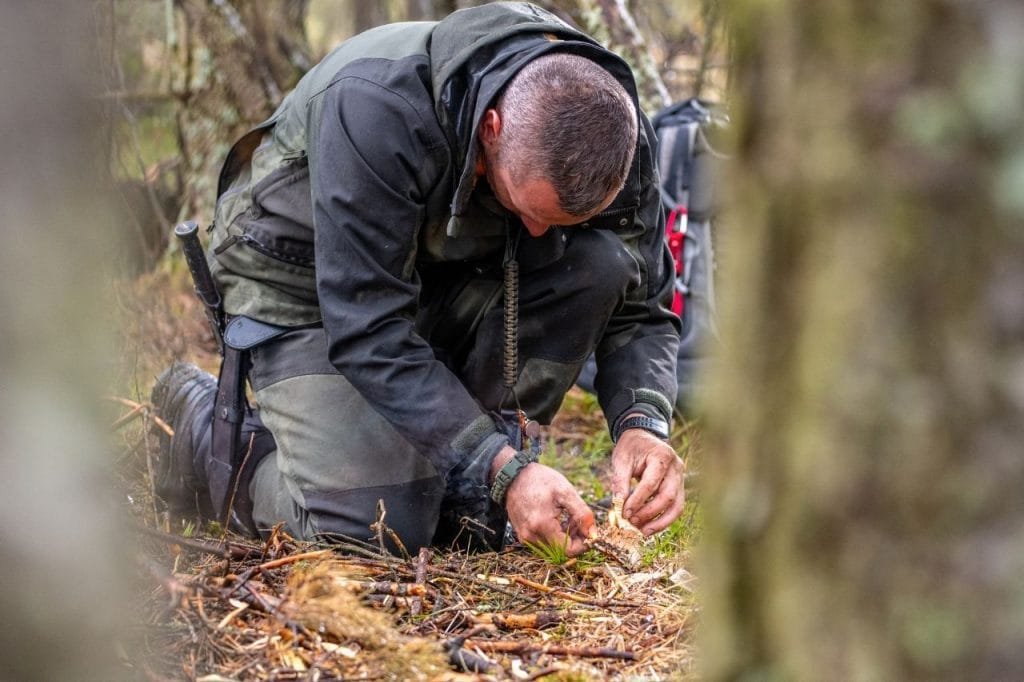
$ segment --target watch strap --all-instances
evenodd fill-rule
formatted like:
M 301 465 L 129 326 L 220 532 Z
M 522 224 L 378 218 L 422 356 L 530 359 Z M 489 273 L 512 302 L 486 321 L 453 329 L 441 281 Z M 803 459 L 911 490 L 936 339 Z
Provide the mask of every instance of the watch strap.
M 538 461 L 537 455 L 530 451 L 520 450 L 500 469 L 496 475 L 490 491 L 490 498 L 499 505 L 504 505 L 505 500 L 509 486 L 527 465 Z
M 634 415 L 621 420 L 616 426 L 615 432 L 613 435 L 613 441 L 617 442 L 625 430 L 633 428 L 643 429 L 665 441 L 669 440 L 669 425 L 665 420 L 644 415 Z

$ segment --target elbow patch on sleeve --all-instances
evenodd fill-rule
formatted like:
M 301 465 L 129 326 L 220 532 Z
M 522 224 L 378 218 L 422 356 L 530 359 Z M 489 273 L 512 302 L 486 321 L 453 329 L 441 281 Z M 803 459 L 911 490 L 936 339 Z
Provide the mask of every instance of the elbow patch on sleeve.
M 496 435 L 500 433 L 491 417 L 486 414 L 481 414 L 455 436 L 450 445 L 451 449 L 463 457 L 470 455 L 481 446 L 490 435 Z

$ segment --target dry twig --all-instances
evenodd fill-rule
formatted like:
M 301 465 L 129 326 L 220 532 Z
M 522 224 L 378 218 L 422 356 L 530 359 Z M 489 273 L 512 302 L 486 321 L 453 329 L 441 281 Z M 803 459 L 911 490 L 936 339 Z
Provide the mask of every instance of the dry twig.
M 540 654 L 545 654 L 557 656 L 572 656 L 586 658 L 610 658 L 633 661 L 637 658 L 635 652 L 596 647 L 573 647 L 557 645 L 535 645 L 528 642 L 506 641 L 468 640 L 464 646 L 471 648 L 476 648 L 489 653 L 505 653 L 523 656 L 534 656 Z

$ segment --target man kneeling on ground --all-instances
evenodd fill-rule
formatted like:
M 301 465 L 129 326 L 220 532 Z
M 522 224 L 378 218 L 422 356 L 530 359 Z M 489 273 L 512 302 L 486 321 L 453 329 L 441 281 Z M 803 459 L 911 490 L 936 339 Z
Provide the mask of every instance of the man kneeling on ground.
M 261 534 L 282 521 L 293 536 L 310 539 L 336 535 L 367 538 L 382 500 L 388 525 L 409 549 L 475 536 L 489 547 L 500 547 L 507 519 L 522 541 L 567 542 L 570 555 L 580 553 L 594 524 L 594 515 L 562 473 L 536 462 L 523 438 L 519 411 L 542 423 L 550 422 L 590 353 L 597 357 L 596 390 L 615 443 L 611 457 L 613 493 L 625 497 L 624 517 L 649 535 L 667 527 L 683 509 L 682 463 L 667 442 L 675 384 L 679 320 L 670 310 L 674 270 L 664 240 L 650 125 L 638 108 L 632 75 L 622 60 L 552 15 L 527 3 L 496 3 L 456 12 L 442 21 L 393 24 L 366 31 L 337 47 L 303 78 L 270 118 L 235 144 L 221 174 L 209 259 L 227 318 L 272 331 L 245 345 L 247 377 L 259 408 L 244 415 L 242 471 L 233 471 L 211 438 L 217 380 L 191 365 L 177 364 L 159 378 L 153 402 L 176 433 L 161 449 L 155 490 L 175 512 L 220 516 L 232 499 L 235 526 Z

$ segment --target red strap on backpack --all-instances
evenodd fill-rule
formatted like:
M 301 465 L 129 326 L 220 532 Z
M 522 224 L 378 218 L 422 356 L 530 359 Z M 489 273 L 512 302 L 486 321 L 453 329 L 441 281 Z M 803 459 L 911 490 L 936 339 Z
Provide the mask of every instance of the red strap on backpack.
M 666 221 L 666 238 L 675 266 L 676 285 L 671 310 L 681 317 L 683 313 L 685 302 L 682 289 L 678 284 L 680 278 L 683 274 L 683 252 L 688 220 L 687 208 L 683 205 L 678 205 L 669 214 Z

